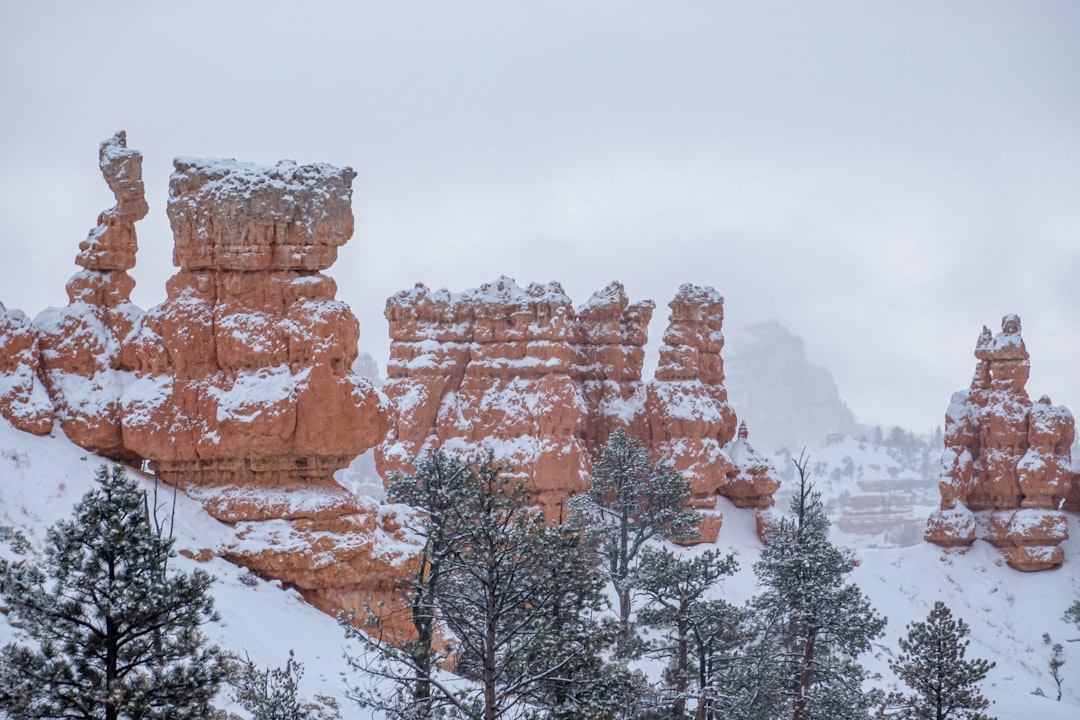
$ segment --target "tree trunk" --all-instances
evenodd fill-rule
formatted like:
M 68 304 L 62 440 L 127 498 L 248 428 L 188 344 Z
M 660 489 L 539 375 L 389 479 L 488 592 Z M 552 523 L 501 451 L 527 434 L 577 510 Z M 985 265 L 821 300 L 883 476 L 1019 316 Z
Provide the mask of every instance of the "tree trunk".
M 675 717 L 681 717 L 685 714 L 686 706 L 686 694 L 688 686 L 688 656 L 687 623 L 685 619 L 685 611 L 682 611 L 677 624 L 678 638 L 676 656 L 676 698 L 674 706 L 674 713 Z
M 615 588 L 618 596 L 619 606 L 620 633 L 617 645 L 617 651 L 619 655 L 625 655 L 628 649 L 630 638 L 630 624 L 629 620 L 631 591 L 627 584 L 627 580 L 629 573 L 629 534 L 630 518 L 625 502 L 620 519 L 620 537 L 618 567 L 615 575 L 619 580 Z
M 487 614 L 484 647 L 484 670 L 483 674 L 484 690 L 484 720 L 497 720 L 496 709 L 497 702 L 496 687 L 497 678 L 496 663 L 497 658 L 496 597 L 496 581 L 494 569 L 489 565 L 487 574 L 486 605 L 485 610 Z
M 810 629 L 807 635 L 806 644 L 794 708 L 793 720 L 800 720 L 805 710 L 806 702 L 806 694 L 812 679 L 811 667 L 814 657 L 817 629 Z

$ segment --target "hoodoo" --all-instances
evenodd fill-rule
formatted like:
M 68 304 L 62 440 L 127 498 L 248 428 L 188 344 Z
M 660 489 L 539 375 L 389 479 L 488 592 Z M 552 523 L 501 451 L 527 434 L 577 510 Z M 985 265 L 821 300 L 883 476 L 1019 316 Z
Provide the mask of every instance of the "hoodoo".
M 982 538 L 1000 549 L 1010 566 L 1025 571 L 1044 570 L 1063 563 L 1064 553 L 1059 544 L 1068 537 L 1068 522 L 1060 509 L 1073 481 L 1070 450 L 1074 437 L 1074 418 L 1067 408 L 1053 405 L 1046 395 L 1032 404 L 1025 390 L 1031 363 L 1022 337 L 1020 317 L 1007 314 L 1002 321 L 1002 331 L 995 335 L 985 326 L 976 344 L 977 367 L 969 389 L 955 393 L 947 411 L 940 483 L 941 509 L 931 516 L 926 531 L 926 540 L 944 546 L 964 546 Z
M 358 499 L 335 482 L 332 474 L 383 438 L 390 422 L 384 396 L 350 369 L 357 356 L 358 322 L 347 305 L 335 299 L 336 284 L 324 273 L 352 232 L 351 169 L 322 164 L 301 166 L 286 161 L 269 168 L 227 160 L 178 159 L 171 179 L 168 211 L 175 238 L 174 261 L 180 271 L 167 283 L 168 300 L 147 312 L 127 344 L 136 378 L 123 396 L 122 419 L 124 445 L 148 460 L 166 483 L 176 483 L 216 517 L 237 526 L 240 539 L 272 533 L 271 542 L 239 545 L 230 556 L 234 561 L 299 588 L 311 602 L 327 610 L 358 605 L 357 598 L 389 593 L 396 568 L 375 551 L 380 524 L 376 506 Z
M 142 310 L 129 301 L 135 283 L 127 271 L 135 266 L 137 243 L 135 223 L 148 213 L 142 178 L 142 154 L 127 147 L 125 132 L 120 132 L 100 144 L 99 167 L 117 202 L 99 215 L 98 224 L 81 244 L 76 263 L 83 268 L 67 282 L 68 307 L 44 309 L 33 321 L 39 347 L 40 373 L 64 432 L 76 444 L 110 458 L 135 461 L 140 457 L 123 443 L 121 427 L 121 397 L 133 379 L 130 353 L 125 353 L 124 342 L 142 318 Z
M 671 303 L 671 315 L 655 378 L 647 382 L 642 377 L 648 323 L 655 305 L 650 301 L 630 303 L 621 284 L 613 283 L 576 309 L 559 284 L 521 286 L 505 277 L 476 289 L 457 293 L 420 286 L 389 298 L 386 311 L 392 343 L 385 390 L 396 410 L 396 424 L 376 455 L 382 474 L 408 469 L 408 459 L 436 446 L 467 453 L 490 451 L 530 482 L 536 497 L 550 516 L 557 516 L 565 499 L 587 487 L 592 462 L 616 426 L 643 440 L 657 458 L 679 469 L 692 483 L 694 504 L 713 509 L 718 495 L 728 495 L 739 507 L 768 508 L 779 483 L 770 465 L 735 437 L 736 422 L 723 385 L 722 297 L 711 288 L 683 285 Z M 715 539 L 718 516 L 703 527 L 704 540 Z M 731 451 L 748 465 L 734 463 Z

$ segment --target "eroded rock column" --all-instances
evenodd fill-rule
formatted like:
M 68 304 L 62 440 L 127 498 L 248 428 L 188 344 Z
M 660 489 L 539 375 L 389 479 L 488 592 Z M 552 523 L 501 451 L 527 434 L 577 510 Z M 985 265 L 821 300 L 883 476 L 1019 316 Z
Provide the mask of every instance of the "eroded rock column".
M 335 299 L 336 283 L 322 272 L 335 261 L 337 250 L 352 234 L 351 169 L 322 164 L 300 166 L 287 161 L 269 168 L 228 160 L 186 159 L 175 160 L 167 209 L 175 238 L 174 263 L 181 269 L 167 284 L 168 300 L 147 312 L 125 348 L 138 376 L 123 396 L 123 436 L 126 446 L 151 462 L 158 475 L 200 501 L 212 515 L 237 527 L 240 543 L 228 556 L 259 573 L 298 587 L 313 604 L 330 611 L 389 593 L 399 558 L 380 555 L 378 535 L 382 527 L 378 507 L 338 486 L 332 474 L 382 439 L 390 424 L 384 396 L 351 369 L 357 357 L 358 323 L 348 306 Z
M 118 204 L 100 213 L 97 225 L 80 245 L 76 263 L 84 269 L 67 281 L 68 307 L 44 309 L 34 320 L 40 359 L 40 376 L 47 389 L 64 433 L 76 444 L 106 457 L 135 462 L 140 455 L 123 444 L 120 399 L 133 379 L 131 358 L 122 351 L 126 339 L 142 318 L 142 310 L 129 301 L 135 283 L 127 271 L 135 266 L 137 243 L 135 223 L 146 215 L 149 209 L 144 196 L 141 153 L 127 147 L 124 131 L 102 142 L 99 151 L 100 169 Z
M 1000 333 L 994 335 L 985 327 L 976 344 L 977 367 L 969 389 L 954 394 L 946 414 L 945 442 L 940 481 L 941 509 L 928 519 L 926 541 L 948 547 L 964 546 L 982 538 L 999 548 L 1012 568 L 1028 571 L 1044 570 L 1062 563 L 1065 554 L 1059 544 L 1068 537 L 1068 523 L 1061 509 L 1072 485 L 1070 446 L 1074 437 L 1074 418 L 1066 408 L 1053 405 L 1045 395 L 1033 404 L 1025 391 L 1031 363 L 1021 335 L 1021 320 L 1015 315 L 1005 315 Z

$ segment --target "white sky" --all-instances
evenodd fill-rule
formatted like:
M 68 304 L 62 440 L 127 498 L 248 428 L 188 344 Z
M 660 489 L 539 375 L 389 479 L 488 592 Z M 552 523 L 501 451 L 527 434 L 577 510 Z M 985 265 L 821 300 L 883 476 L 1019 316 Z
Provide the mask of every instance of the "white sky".
M 1077 318 L 1080 265 L 1080 2 L 956 2 L 344 2 L 0 2 L 0 301 L 34 315 L 48 305 L 62 305 L 78 244 L 113 200 L 97 168 L 97 144 L 120 128 L 142 153 L 151 214 L 142 223 L 134 300 L 146 309 L 164 300 L 164 282 L 173 271 L 165 199 L 174 155 L 228 157 L 270 165 L 281 158 L 352 165 L 357 232 L 329 272 L 361 321 L 361 347 L 384 364 L 388 342 L 382 312 L 386 297 L 417 282 L 460 290 L 506 274 L 526 282 L 559 280 L 578 303 L 615 278 L 624 282 L 632 298 L 656 300 L 655 338 L 667 320 L 666 304 L 682 281 L 713 285 L 724 295 L 729 326 L 775 317 L 804 338 L 811 359 L 830 368 L 845 399 L 863 422 L 898 423 L 922 432 L 940 423 L 951 392 L 969 383 L 975 339 L 984 322 L 996 330 L 1004 312 L 1020 313 L 1034 368 L 1028 390 L 1080 411 L 1080 335 Z

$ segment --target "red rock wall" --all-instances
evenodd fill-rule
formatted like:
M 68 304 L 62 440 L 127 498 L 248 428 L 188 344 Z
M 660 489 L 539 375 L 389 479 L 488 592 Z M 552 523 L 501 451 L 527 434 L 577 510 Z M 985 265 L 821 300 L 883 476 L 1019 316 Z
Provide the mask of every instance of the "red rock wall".
M 1074 417 L 1065 407 L 1053 405 L 1046 395 L 1032 404 L 1025 389 L 1031 366 L 1017 315 L 1006 315 L 1002 322 L 1002 331 L 995 336 L 985 327 L 976 344 L 977 365 L 970 389 L 955 393 L 946 414 L 945 441 L 940 482 L 941 509 L 930 517 L 925 536 L 927 541 L 948 547 L 964 546 L 982 538 L 999 548 L 1012 568 L 1029 571 L 1042 570 L 1061 564 L 1065 554 L 1059 544 L 1068 537 L 1068 524 L 1061 509 L 1073 488 L 1071 448 L 1074 437 Z
M 125 394 L 123 404 L 124 445 L 151 461 L 162 475 L 201 485 L 333 485 L 332 474 L 382 438 L 389 422 L 379 392 L 349 369 L 356 357 L 359 326 L 349 307 L 335 299 L 336 283 L 319 271 L 327 268 L 352 230 L 351 191 L 352 170 L 325 165 L 297 166 L 287 162 L 266 169 L 235 161 L 177 160 L 170 184 L 169 214 L 176 239 L 174 259 L 181 269 L 167 284 L 168 300 L 146 314 L 129 344 L 137 378 Z
M 779 483 L 767 462 L 751 450 L 745 436 L 735 440 L 735 419 L 723 386 L 722 298 L 713 290 L 685 284 L 670 305 L 672 312 L 655 380 L 643 381 L 644 348 L 653 302 L 630 303 L 621 284 L 613 283 L 576 309 L 559 284 L 520 286 L 505 277 L 474 290 L 456 293 L 419 286 L 389 298 L 386 311 L 392 344 L 384 389 L 397 412 L 394 427 L 375 455 L 381 473 L 410 470 L 409 459 L 437 446 L 466 454 L 489 450 L 529 481 L 538 500 L 550 516 L 559 516 L 565 498 L 586 488 L 592 464 L 613 428 L 620 427 L 643 439 L 657 457 L 677 467 L 692 481 L 695 505 L 715 508 L 717 494 L 728 495 L 738 506 L 768 508 Z M 734 452 L 742 464 L 732 462 Z

